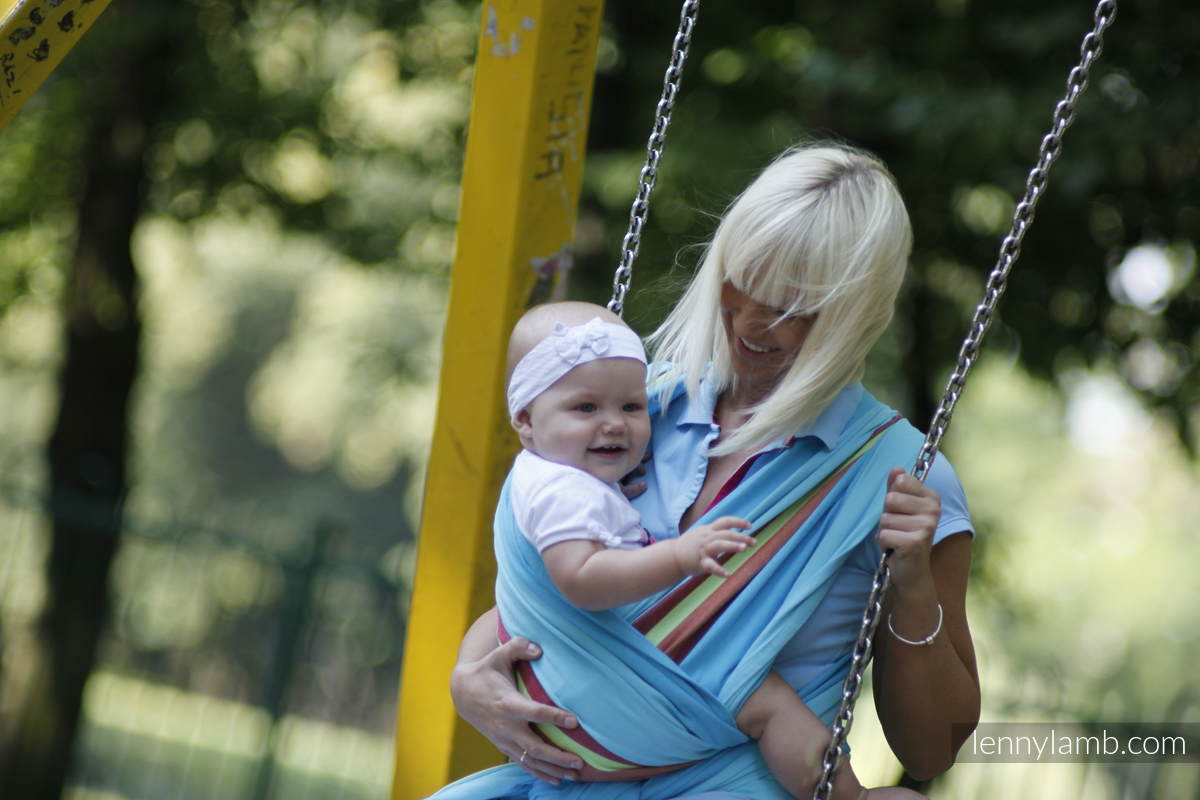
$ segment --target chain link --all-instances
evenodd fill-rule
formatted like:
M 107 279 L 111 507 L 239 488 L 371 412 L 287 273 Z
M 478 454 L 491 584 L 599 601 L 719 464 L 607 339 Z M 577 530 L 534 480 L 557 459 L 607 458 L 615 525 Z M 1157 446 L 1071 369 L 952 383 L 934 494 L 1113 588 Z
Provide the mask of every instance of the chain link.
M 1028 174 L 1023 200 L 1016 206 L 1010 230 L 1000 246 L 998 259 L 988 278 L 983 299 L 977 307 L 969 332 L 960 349 L 957 364 L 949 378 L 940 404 L 933 416 L 924 442 L 912 471 L 912 476 L 924 481 L 965 384 L 967 374 L 977 359 L 981 342 L 992 322 L 996 307 L 1006 287 L 1008 276 L 1019 256 L 1024 237 L 1033 221 L 1037 204 L 1044 192 L 1049 171 L 1061 152 L 1062 136 L 1074 120 L 1077 102 L 1087 86 L 1091 67 L 1101 53 L 1104 32 L 1113 21 L 1117 10 L 1116 0 L 1099 0 L 1094 12 L 1094 27 L 1083 39 L 1080 49 L 1081 61 L 1069 72 L 1066 94 L 1054 109 L 1051 130 L 1042 139 L 1037 162 Z M 832 791 L 832 779 L 853 720 L 853 706 L 861 689 L 863 673 L 871 656 L 874 637 L 880 621 L 884 596 L 891 580 L 886 552 L 880 560 L 863 614 L 861 628 L 853 649 L 850 670 L 843 684 L 841 703 L 832 726 L 832 737 L 823 759 L 823 771 L 814 793 L 814 800 L 827 800 Z
M 632 267 L 640 246 L 641 233 L 648 213 L 650 196 L 656 182 L 666 134 L 677 95 L 699 8 L 699 0 L 685 0 L 682 6 L 679 26 L 673 42 L 671 58 L 665 74 L 662 94 L 656 108 L 656 115 L 647 146 L 646 160 L 640 173 L 638 190 L 631 207 L 629 227 L 622 243 L 620 260 L 614 275 L 612 296 L 606 307 L 618 315 L 623 314 L 625 297 L 628 291 L 632 275 Z

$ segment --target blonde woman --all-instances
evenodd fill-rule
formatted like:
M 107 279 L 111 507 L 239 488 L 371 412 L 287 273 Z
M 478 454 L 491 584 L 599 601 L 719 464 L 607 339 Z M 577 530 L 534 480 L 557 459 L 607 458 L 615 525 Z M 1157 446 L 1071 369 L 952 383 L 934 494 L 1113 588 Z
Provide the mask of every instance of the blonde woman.
M 566 680 L 547 705 L 516 690 L 513 667 L 536 671 L 543 648 L 557 647 L 556 629 L 531 623 L 530 634 L 496 646 L 497 614 L 486 613 L 465 636 L 451 691 L 461 715 L 515 762 L 532 780 L 493 796 L 762 798 L 788 796 L 771 778 L 754 744 L 729 733 L 722 714 L 734 715 L 761 681 L 782 678 L 826 724 L 834 714 L 874 568 L 882 549 L 892 550 L 892 584 L 875 650 L 874 698 L 889 744 L 910 774 L 925 779 L 947 770 L 979 716 L 979 680 L 964 605 L 973 534 L 963 491 L 950 465 L 939 456 L 924 485 L 905 473 L 919 449 L 921 434 L 869 395 L 860 382 L 867 354 L 890 321 L 911 248 L 909 220 L 894 180 L 876 157 L 839 144 L 817 144 L 790 149 L 769 165 L 727 209 L 690 285 L 671 314 L 649 339 L 657 366 L 651 372 L 653 430 L 644 492 L 633 501 L 646 528 L 658 540 L 723 515 L 743 517 L 765 531 L 803 506 L 805 515 L 770 559 L 664 667 L 653 653 L 643 656 L 631 627 L 646 608 L 633 609 L 611 624 L 630 654 L 642 694 L 622 697 Z M 573 783 L 594 776 L 593 753 L 536 731 L 534 723 L 598 738 L 605 752 L 651 772 L 612 770 L 612 784 Z M 654 716 L 654 709 L 687 707 L 698 698 L 715 707 L 705 723 Z

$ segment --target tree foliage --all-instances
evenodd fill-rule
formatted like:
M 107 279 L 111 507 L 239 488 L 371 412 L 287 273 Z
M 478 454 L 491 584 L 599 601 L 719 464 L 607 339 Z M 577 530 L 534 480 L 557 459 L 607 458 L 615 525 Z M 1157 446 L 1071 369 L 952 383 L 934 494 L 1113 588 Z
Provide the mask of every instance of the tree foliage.
M 646 288 L 675 263 L 676 252 L 705 240 L 711 220 L 765 160 L 799 139 L 835 137 L 877 152 L 895 172 L 915 223 L 913 273 L 895 344 L 909 355 L 891 379 L 911 383 L 908 404 L 919 419 L 942 379 L 982 291 L 1039 146 L 1091 18 L 1086 5 L 1021 2 L 986 7 L 963 0 L 848 5 L 829 2 L 702 7 L 635 283 Z M 1011 352 L 1046 381 L 1077 366 L 1116 366 L 1149 405 L 1167 411 L 1188 447 L 1194 446 L 1191 416 L 1200 388 L 1194 357 L 1200 286 L 1193 278 L 1200 225 L 1197 167 L 1200 156 L 1200 103 L 1195 88 L 1200 11 L 1167 1 L 1122 5 L 1053 174 L 1003 302 L 991 345 Z M 612 6 L 601 63 L 591 141 L 590 207 L 604 218 L 601 246 L 583 258 L 587 269 L 603 275 L 623 226 L 621 182 L 633 187 L 638 149 L 646 134 L 668 55 L 674 8 Z M 1151 278 L 1122 265 L 1134 249 L 1160 260 L 1143 268 L 1159 276 L 1155 288 L 1131 297 L 1128 283 Z M 635 296 L 631 314 L 650 323 L 672 296 L 669 289 Z M 601 276 L 587 291 L 605 295 Z

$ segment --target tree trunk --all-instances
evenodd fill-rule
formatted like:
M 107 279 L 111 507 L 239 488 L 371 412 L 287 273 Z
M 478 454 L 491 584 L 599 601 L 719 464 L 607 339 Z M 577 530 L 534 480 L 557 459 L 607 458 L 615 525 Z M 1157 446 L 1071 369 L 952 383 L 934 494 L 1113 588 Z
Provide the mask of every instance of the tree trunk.
M 923 275 L 918 275 L 912 284 L 907 300 L 907 312 L 906 317 L 909 333 L 906 353 L 904 359 L 904 375 L 907 386 L 907 417 L 921 432 L 926 432 L 940 398 L 935 394 L 934 355 L 931 351 L 932 333 L 929 316 L 933 305 L 929 290 L 925 285 Z
M 48 448 L 52 539 L 47 569 L 48 599 L 40 624 L 41 665 L 26 697 L 0 786 L 0 797 L 27 800 L 58 800 L 70 769 L 72 748 L 80 720 L 83 689 L 93 665 L 109 609 L 108 574 L 120 538 L 121 507 L 127 490 L 130 394 L 138 369 L 141 327 L 138 308 L 138 280 L 130 249 L 131 236 L 144 204 L 148 179 L 144 166 L 153 128 L 162 116 L 170 65 L 169 26 L 139 26 L 140 41 L 128 42 L 129 27 L 122 28 L 122 46 L 108 48 L 83 87 L 95 97 L 89 135 L 84 148 L 76 247 L 64 297 L 65 353 L 60 375 L 60 407 Z M 147 7 L 145 0 L 112 10 L 103 23 L 125 26 Z

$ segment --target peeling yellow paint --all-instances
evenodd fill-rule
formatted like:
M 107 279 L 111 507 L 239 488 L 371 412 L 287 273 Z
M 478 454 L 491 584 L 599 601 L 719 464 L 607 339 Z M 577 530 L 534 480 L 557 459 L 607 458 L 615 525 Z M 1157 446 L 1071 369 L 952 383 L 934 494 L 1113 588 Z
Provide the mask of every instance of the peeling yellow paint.
M 5 9 L 0 19 L 0 131 L 5 127 L 109 4 L 111 0 L 64 0 L 55 7 L 36 0 L 0 0 L 0 8 Z
M 536 21 L 531 17 L 526 16 L 521 18 L 516 30 L 510 33 L 505 37 L 501 32 L 496 7 L 489 4 L 486 10 L 486 21 L 484 25 L 484 36 L 492 41 L 491 47 L 487 51 L 489 55 L 500 57 L 507 57 L 516 55 L 520 53 L 521 44 L 520 31 L 536 31 Z M 480 52 L 484 52 L 481 47 Z

